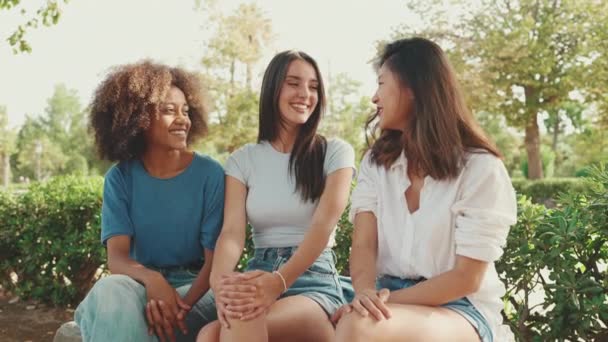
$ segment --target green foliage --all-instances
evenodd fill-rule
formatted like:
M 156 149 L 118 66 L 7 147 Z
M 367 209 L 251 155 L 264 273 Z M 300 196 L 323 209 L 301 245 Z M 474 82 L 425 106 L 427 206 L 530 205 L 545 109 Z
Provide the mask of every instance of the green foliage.
M 532 204 L 526 197 L 519 198 L 519 220 L 510 233 L 503 258 L 497 264 L 497 269 L 507 287 L 506 314 L 512 329 L 521 341 L 570 340 L 600 341 L 608 338 L 606 327 L 608 323 L 608 241 L 608 171 L 602 166 L 593 169 L 587 190 L 573 191 L 559 198 L 557 209 L 545 210 L 544 206 Z M 531 303 L 530 298 L 533 291 L 540 291 L 544 298 L 538 303 Z
M 13 48 L 13 53 L 31 52 L 32 51 L 31 47 L 25 37 L 28 30 L 34 28 L 38 28 L 40 24 L 47 26 L 51 26 L 57 24 L 60 18 L 62 9 L 59 0 L 51 0 L 43 2 L 45 3 L 37 10 L 35 15 L 31 16 L 29 20 L 23 24 L 18 26 L 16 30 L 6 39 Z M 15 10 L 19 9 L 21 13 L 25 15 L 28 12 L 23 8 L 18 9 L 22 0 L 0 0 L 0 11 L 5 10 Z M 63 0 L 63 3 L 67 3 L 69 0 Z
M 0 106 L 0 175 L 1 183 L 4 187 L 8 187 L 10 179 L 10 168 L 11 170 L 10 156 L 14 151 L 16 134 L 9 126 L 7 109 L 3 106 Z
M 549 178 L 554 175 L 555 167 L 555 161 L 556 157 L 555 152 L 548 148 L 544 146 L 541 149 L 541 161 L 543 172 L 544 177 Z M 528 159 L 524 159 L 522 162 L 521 167 L 522 174 L 526 177 L 528 177 Z
M 257 138 L 258 124 L 258 112 L 259 104 L 258 94 L 246 89 L 239 89 L 226 99 L 226 109 L 224 114 L 220 116 L 218 122 L 212 123 L 209 129 L 209 134 L 201 143 L 197 145 L 197 149 L 202 150 L 204 153 L 213 154 L 215 158 L 222 161 L 226 159 L 230 153 L 247 143 L 255 142 Z
M 455 1 L 423 1 L 411 0 L 408 6 L 426 20 L 421 28 L 414 28 L 409 22 L 397 30 L 392 38 L 409 37 L 413 35 L 424 36 L 436 40 L 449 51 L 450 59 L 458 71 L 467 91 L 472 108 L 476 111 L 483 110 L 502 114 L 510 125 L 526 131 L 524 141 L 529 152 L 530 178 L 541 178 L 538 117 L 543 113 L 554 118 L 548 121 L 559 128 L 559 120 L 567 117 L 577 123 L 581 110 L 573 110 L 572 92 L 578 92 L 585 103 L 597 102 L 601 108 L 608 108 L 608 98 L 600 85 L 608 81 L 606 58 L 600 58 L 608 53 L 607 35 L 608 29 L 608 3 L 604 1 L 587 0 L 583 1 L 568 0 L 562 1 L 539 0 L 503 1 L 486 0 L 482 1 L 461 0 Z M 478 8 L 474 11 L 462 11 L 461 17 L 448 10 L 458 5 L 462 8 Z
M 57 175 L 74 174 L 85 175 L 90 173 L 99 174 L 106 172 L 107 164 L 98 160 L 94 151 L 93 140 L 87 129 L 86 112 L 82 107 L 78 96 L 75 90 L 69 89 L 64 85 L 60 84 L 56 86 L 52 97 L 48 99 L 48 103 L 44 115 L 37 117 L 27 117 L 17 136 L 16 143 L 15 169 L 13 173 L 16 177 L 26 177 L 30 179 L 40 180 Z
M 548 213 L 544 205 L 534 204 L 526 196 L 520 196 L 518 200 L 518 223 L 512 227 L 507 240 L 507 245 L 501 258 L 496 264 L 499 275 L 506 286 L 505 305 L 505 313 L 509 324 L 520 341 L 531 341 L 530 337 L 533 333 L 531 328 L 526 326 L 530 321 L 543 321 L 542 316 L 529 301 L 532 292 L 539 289 L 540 284 L 544 279 L 540 273 L 544 266 L 538 255 L 537 247 L 533 240 L 536 228 L 543 220 Z M 536 336 L 541 332 L 535 331 Z
M 496 145 L 503 155 L 505 165 L 511 176 L 519 167 L 522 154 L 517 146 L 521 145 L 519 137 L 514 133 L 514 129 L 507 124 L 504 116 L 483 111 L 475 112 L 475 117 L 485 132 Z
M 17 202 L 15 197 L 7 191 L 0 191 L 0 284 L 6 289 L 13 289 L 13 284 L 10 275 L 13 270 L 12 259 L 13 256 L 17 255 L 16 236 L 16 228 L 18 225 L 19 216 L 17 210 Z
M 333 249 L 337 257 L 336 268 L 341 275 L 350 275 L 349 264 L 349 260 L 352 241 L 353 226 L 347 217 L 350 210 L 350 204 L 345 210 L 339 221 L 335 237 L 336 243 Z
M 339 73 L 333 79 L 329 80 L 327 85 L 328 105 L 327 112 L 320 123 L 319 132 L 327 137 L 338 137 L 345 140 L 352 145 L 355 150 L 357 156 L 361 156 L 366 148 L 364 130 L 365 122 L 373 113 L 375 109 L 369 97 L 360 95 L 361 83 L 352 79 L 346 73 Z
M 578 178 L 548 178 L 550 179 L 537 180 L 515 179 L 511 180 L 516 191 L 520 195 L 524 195 L 532 200 L 532 202 L 544 204 L 553 203 L 558 200 L 561 195 L 567 193 L 578 193 L 588 191 L 590 186 L 584 179 Z
M 0 245 L 7 248 L 7 254 L 0 264 L 0 274 L 14 272 L 18 278 L 16 286 L 7 278 L 1 277 L 3 287 L 13 288 L 17 294 L 25 298 L 35 298 L 55 304 L 75 304 L 82 299 L 96 278 L 97 271 L 106 261 L 105 249 L 100 246 L 100 218 L 102 179 L 69 176 L 55 178 L 45 183 L 36 183 L 30 186 L 28 191 L 21 195 L 9 195 L 3 192 L 0 198 L 0 218 L 2 225 L 0 232 Z

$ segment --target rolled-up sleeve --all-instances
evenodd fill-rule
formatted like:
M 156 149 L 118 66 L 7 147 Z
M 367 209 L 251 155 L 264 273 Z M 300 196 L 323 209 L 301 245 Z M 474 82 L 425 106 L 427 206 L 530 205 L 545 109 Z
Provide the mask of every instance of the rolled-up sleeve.
M 377 167 L 371 163 L 369 150 L 361 162 L 356 185 L 351 196 L 351 203 L 349 215 L 349 221 L 354 222 L 355 215 L 360 212 L 364 212 L 368 211 L 373 213 L 378 218 L 378 197 L 377 190 L 378 186 L 377 181 Z
M 454 204 L 451 209 L 455 219 L 455 232 L 456 254 L 487 262 L 494 262 L 502 255 L 508 233 L 511 225 L 515 224 L 517 219 L 517 208 L 515 192 L 513 188 L 508 174 L 501 160 L 490 154 L 476 154 L 471 156 L 464 170 L 459 199 Z

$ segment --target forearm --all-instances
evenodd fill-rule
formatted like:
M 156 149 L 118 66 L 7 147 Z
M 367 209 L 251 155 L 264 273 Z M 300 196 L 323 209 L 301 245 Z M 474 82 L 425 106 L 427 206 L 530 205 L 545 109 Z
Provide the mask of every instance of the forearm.
M 311 227 L 305 236 L 304 239 L 287 263 L 284 264 L 279 270 L 285 279 L 287 287 L 291 286 L 304 271 L 305 271 L 315 262 L 327 245 L 332 228 L 320 225 Z
M 188 305 L 192 306 L 209 290 L 210 286 L 210 280 L 211 266 L 213 261 L 206 259 L 204 264 L 197 276 L 193 282 L 190 288 L 182 300 Z
M 109 254 L 108 259 L 108 268 L 112 274 L 120 274 L 128 276 L 141 283 L 145 286 L 158 277 L 164 277 L 159 272 L 149 269 L 129 257 L 116 254 Z
M 222 275 L 233 271 L 241 256 L 244 246 L 244 238 L 245 240 L 244 231 L 241 237 L 240 234 L 226 232 L 222 232 L 219 237 L 216 245 L 215 254 L 213 260 L 213 264 L 210 273 L 211 286 Z
M 372 246 L 361 246 L 353 245 L 350 258 L 350 272 L 354 289 L 356 293 L 360 292 L 366 289 L 376 288 L 376 276 L 377 272 L 376 268 L 377 252 Z
M 451 270 L 425 281 L 419 283 L 414 286 L 391 292 L 388 301 L 390 303 L 409 304 L 435 306 L 442 305 L 451 301 L 459 299 L 477 291 L 477 285 L 465 274 L 456 270 Z

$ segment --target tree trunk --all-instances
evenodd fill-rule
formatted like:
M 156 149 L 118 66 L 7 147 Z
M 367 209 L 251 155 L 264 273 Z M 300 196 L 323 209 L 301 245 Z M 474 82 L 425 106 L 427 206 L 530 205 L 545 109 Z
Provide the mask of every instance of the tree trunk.
M 251 63 L 247 63 L 246 66 L 246 86 L 249 91 L 253 90 L 252 85 L 252 67 Z
M 559 132 L 560 122 L 559 114 L 556 115 L 558 115 L 555 119 L 555 121 L 553 129 L 552 150 L 555 152 L 557 151 L 557 145 Z
M 537 113 L 531 115 L 525 130 L 525 143 L 527 152 L 528 168 L 528 179 L 543 179 L 543 173 L 540 149 L 540 134 L 537 119 Z
M 230 65 L 230 95 L 231 97 L 234 93 L 234 86 L 235 66 L 236 62 L 234 58 L 233 58 Z

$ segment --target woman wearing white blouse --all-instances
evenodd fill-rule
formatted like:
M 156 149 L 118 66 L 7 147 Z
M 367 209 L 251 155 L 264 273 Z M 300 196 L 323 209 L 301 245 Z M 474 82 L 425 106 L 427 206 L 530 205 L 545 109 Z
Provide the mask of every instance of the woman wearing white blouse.
M 517 221 L 515 193 L 498 151 L 488 140 L 467 109 L 453 71 L 440 47 L 427 39 L 413 38 L 396 41 L 387 45 L 378 62 L 378 89 L 372 100 L 377 106 L 377 113 L 368 123 L 377 118 L 382 133 L 363 158 L 356 188 L 353 193 L 350 216 L 355 225 L 350 268 L 356 295 L 351 303 L 342 307 L 333 317 L 337 325 L 337 341 L 503 341 L 512 337 L 506 326 L 502 326 L 501 309 L 505 287 L 499 280 L 493 263 L 501 256 L 510 226 Z

